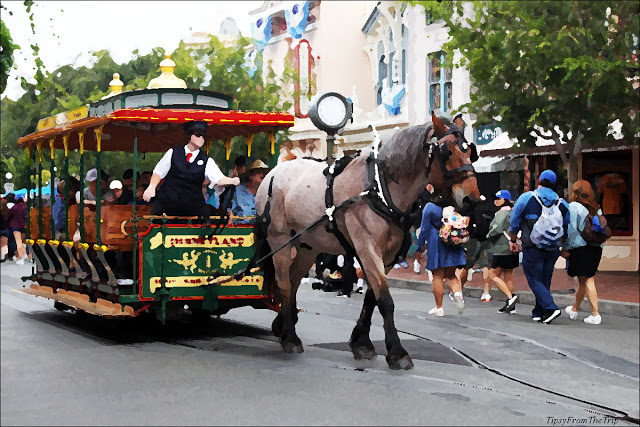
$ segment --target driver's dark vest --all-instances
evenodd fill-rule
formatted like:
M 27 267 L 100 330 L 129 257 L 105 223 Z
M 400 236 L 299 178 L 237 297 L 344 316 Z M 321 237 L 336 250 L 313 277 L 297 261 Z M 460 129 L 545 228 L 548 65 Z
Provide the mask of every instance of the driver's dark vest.
M 187 162 L 184 148 L 180 146 L 173 149 L 171 160 L 171 166 L 163 184 L 159 187 L 157 192 L 156 201 L 160 203 L 168 215 L 191 215 L 196 213 L 205 203 L 202 191 L 202 185 L 205 179 L 205 170 L 208 157 L 201 149 L 195 160 L 191 163 Z

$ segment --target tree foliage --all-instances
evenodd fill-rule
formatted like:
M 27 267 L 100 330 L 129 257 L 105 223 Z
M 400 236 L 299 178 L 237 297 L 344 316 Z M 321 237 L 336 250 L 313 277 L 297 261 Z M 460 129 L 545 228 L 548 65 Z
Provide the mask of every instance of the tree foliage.
M 9 30 L 5 25 L 4 21 L 0 20 L 0 47 L 1 51 L 0 56 L 0 94 L 5 91 L 9 74 L 14 62 L 13 52 L 21 47 L 15 44 L 14 44 Z
M 133 50 L 131 60 L 121 64 L 115 63 L 108 50 L 94 51 L 92 64 L 87 66 L 64 65 L 51 72 L 44 72 L 42 79 L 34 85 L 23 80 L 24 94 L 16 101 L 3 97 L 1 104 L 2 126 L 0 137 L 2 148 L 2 167 L 13 174 L 14 188 L 21 188 L 27 185 L 29 175 L 23 150 L 17 146 L 18 138 L 34 131 L 39 119 L 76 108 L 98 100 L 108 93 L 108 86 L 115 72 L 119 73 L 126 91 L 146 88 L 150 80 L 159 75 L 159 64 L 165 56 L 164 48 L 157 47 L 144 56 Z M 285 77 L 263 81 L 261 69 L 250 78 L 244 66 L 245 48 L 251 43 L 247 38 L 241 38 L 232 45 L 226 45 L 213 36 L 210 43 L 195 50 L 181 42 L 171 56 L 176 64 L 175 74 L 186 82 L 188 87 L 227 93 L 234 98 L 234 109 L 252 111 L 285 111 L 291 107 L 291 103 L 283 100 L 281 88 L 290 85 L 292 72 L 286 67 Z M 105 152 L 102 159 L 103 169 L 113 176 L 120 176 L 124 170 L 132 165 L 131 155 L 126 153 Z M 252 157 L 267 158 L 269 145 L 266 136 L 259 135 L 254 138 Z M 220 142 L 216 142 L 209 153 L 222 168 L 225 163 L 225 148 Z M 140 170 L 152 170 L 158 158 L 158 154 L 148 154 L 141 158 L 139 164 Z M 231 161 L 237 155 L 246 154 L 246 146 L 242 138 L 236 138 L 232 144 Z M 71 153 L 70 158 L 70 173 L 78 174 L 79 153 Z M 56 156 L 56 166 L 60 172 L 63 166 L 63 156 Z M 92 153 L 87 153 L 86 165 L 93 165 Z M 1 184 L 6 181 L 3 173 L 0 177 Z
M 414 2 L 423 6 L 432 19 L 441 21 L 448 27 L 450 39 L 442 48 L 447 52 L 459 51 L 463 56 L 454 62 L 453 55 L 448 55 L 449 65 L 465 66 L 469 71 L 472 85 L 471 102 L 460 108 L 477 114 L 479 124 L 496 122 L 523 146 L 533 147 L 538 137 L 554 140 L 559 154 L 569 171 L 569 183 L 577 177 L 577 158 L 585 144 L 619 143 L 610 131 L 610 124 L 617 120 L 621 121 L 625 144 L 636 143 L 639 129 L 638 85 L 633 86 L 631 79 L 638 77 L 638 60 L 639 10 L 637 2 L 531 1 L 480 1 L 471 3 L 447 0 L 439 2 L 432 1 Z M 562 143 L 566 149 L 560 149 Z

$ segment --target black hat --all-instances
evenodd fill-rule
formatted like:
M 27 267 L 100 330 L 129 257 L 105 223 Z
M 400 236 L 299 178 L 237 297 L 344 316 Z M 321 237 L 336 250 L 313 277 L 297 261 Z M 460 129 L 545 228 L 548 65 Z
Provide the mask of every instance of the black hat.
M 207 126 L 206 122 L 202 121 L 189 121 L 184 123 L 183 127 L 186 134 L 189 135 L 196 133 L 204 136 L 207 132 Z
M 234 165 L 238 167 L 241 167 L 246 165 L 247 159 L 245 156 L 241 155 L 240 155 L 236 157 L 234 161 Z
M 133 177 L 133 169 L 129 168 L 130 169 L 125 170 L 123 174 L 123 179 L 125 180 L 134 178 Z

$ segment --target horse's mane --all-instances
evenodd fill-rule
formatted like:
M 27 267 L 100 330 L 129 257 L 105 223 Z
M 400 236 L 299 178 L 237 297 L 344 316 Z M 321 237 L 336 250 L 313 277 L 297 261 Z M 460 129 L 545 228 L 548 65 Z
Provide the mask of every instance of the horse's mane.
M 424 158 L 427 154 L 422 148 L 428 133 L 432 128 L 432 122 L 401 129 L 382 141 L 379 157 L 385 164 L 385 171 L 390 175 L 395 177 L 408 172 L 412 171 L 417 161 Z M 442 120 L 448 127 L 452 124 L 451 120 L 442 116 Z

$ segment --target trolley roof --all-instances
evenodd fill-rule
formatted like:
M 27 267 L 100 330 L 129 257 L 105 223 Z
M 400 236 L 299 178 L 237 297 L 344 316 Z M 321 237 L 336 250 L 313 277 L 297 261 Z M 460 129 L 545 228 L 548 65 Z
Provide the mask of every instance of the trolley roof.
M 192 120 L 203 120 L 209 125 L 207 140 L 226 140 L 234 136 L 246 136 L 262 132 L 274 132 L 279 129 L 294 126 L 294 116 L 287 113 L 252 112 L 228 110 L 225 106 L 230 104 L 229 97 L 214 92 L 183 89 L 147 89 L 139 91 L 125 92 L 111 99 L 103 100 L 85 107 L 41 120 L 36 131 L 20 138 L 17 143 L 21 146 L 31 146 L 38 143 L 48 147 L 52 142 L 55 148 L 64 148 L 63 136 L 68 135 L 68 149 L 79 149 L 79 133 L 84 133 L 84 150 L 96 150 L 97 141 L 92 130 L 102 128 L 101 151 L 132 151 L 134 138 L 138 137 L 138 152 L 163 152 L 174 146 L 184 144 L 186 140 L 182 124 Z

